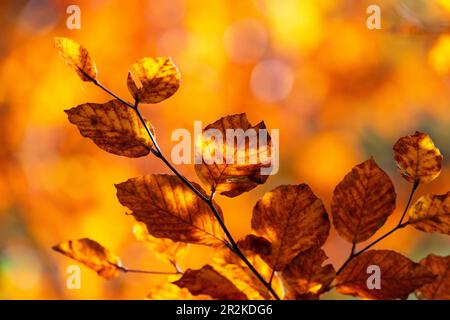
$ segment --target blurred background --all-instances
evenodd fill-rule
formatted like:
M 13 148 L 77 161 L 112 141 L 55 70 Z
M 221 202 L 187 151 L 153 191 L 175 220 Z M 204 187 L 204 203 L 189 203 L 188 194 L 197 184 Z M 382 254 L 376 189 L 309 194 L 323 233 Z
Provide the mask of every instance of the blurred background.
M 66 268 L 74 262 L 52 251 L 51 246 L 62 241 L 84 237 L 93 238 L 121 256 L 124 264 L 131 268 L 170 270 L 170 265 L 161 262 L 132 235 L 133 218 L 124 214 L 126 210 L 116 200 L 114 184 L 138 175 L 169 172 L 156 158 L 129 159 L 108 154 L 80 135 L 77 129 L 68 122 L 63 110 L 87 102 L 105 102 L 111 98 L 91 84 L 82 82 L 60 57 L 52 42 L 54 35 L 71 37 L 87 48 L 97 64 L 100 81 L 126 99 L 130 98 L 126 85 L 127 68 L 140 58 L 146 56 L 171 55 L 182 73 L 182 86 L 173 97 L 158 105 L 144 106 L 144 114 L 155 126 L 160 146 L 167 155 L 176 143 L 169 140 L 175 128 L 193 129 L 193 120 L 201 120 L 206 125 L 225 115 L 246 112 L 252 124 L 264 119 L 269 129 L 280 129 L 280 171 L 263 185 L 237 198 L 217 197 L 235 238 L 249 233 L 252 208 L 259 197 L 279 184 L 308 183 L 328 208 L 334 187 L 353 166 L 372 156 L 393 179 L 398 195 L 397 212 L 376 235 L 381 234 L 397 222 L 412 186 L 398 175 L 392 156 L 392 146 L 399 137 L 420 130 L 428 132 L 444 156 L 444 167 L 440 177 L 430 184 L 420 187 L 416 196 L 430 192 L 445 193 L 450 186 L 450 0 L 252 0 L 234 1 L 216 0 L 82 1 L 20 0 L 0 2 L 0 299 L 141 299 L 168 281 L 164 276 L 123 274 L 114 280 L 106 281 L 82 266 L 81 290 L 66 289 Z M 424 233 L 406 228 L 384 240 L 377 246 L 394 249 L 417 261 L 431 253 L 450 255 L 450 237 Z M 325 249 L 332 263 L 338 268 L 349 254 L 350 246 L 332 231 Z M 191 246 L 190 252 L 179 264 L 184 268 L 199 268 L 208 260 L 212 251 L 207 247 Z M 371 3 L 381 6 L 382 30 L 368 30 L 366 9 Z M 68 30 L 66 8 L 74 3 L 81 8 L 81 30 Z M 179 168 L 189 179 L 198 180 L 191 165 Z M 343 298 L 331 292 L 325 298 Z

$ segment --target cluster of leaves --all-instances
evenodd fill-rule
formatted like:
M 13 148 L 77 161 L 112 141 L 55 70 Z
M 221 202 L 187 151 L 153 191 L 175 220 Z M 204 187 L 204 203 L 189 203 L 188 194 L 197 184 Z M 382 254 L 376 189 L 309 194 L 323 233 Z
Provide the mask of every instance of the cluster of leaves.
M 333 223 L 339 235 L 352 244 L 351 255 L 338 271 L 330 264 L 324 264 L 327 257 L 322 248 L 328 237 L 331 225 L 328 214 L 322 202 L 306 184 L 280 186 L 265 194 L 254 206 L 251 224 L 253 233 L 235 242 L 225 224 L 222 211 L 214 199 L 216 193 L 233 198 L 265 182 L 268 178 L 259 174 L 264 163 L 240 164 L 217 163 L 208 158 L 208 151 L 203 154 L 203 161 L 195 167 L 198 176 L 209 189 L 208 193 L 199 185 L 184 178 L 163 155 L 155 139 L 153 126 L 141 116 L 138 103 L 157 103 L 173 95 L 179 87 L 180 75 L 170 58 L 143 58 L 133 65 L 127 79 L 128 88 L 135 101 L 133 105 L 121 99 L 98 82 L 95 64 L 84 47 L 68 38 L 56 38 L 55 43 L 67 63 L 72 66 L 83 81 L 90 81 L 116 98 L 104 104 L 86 103 L 66 111 L 70 122 L 76 125 L 82 135 L 89 138 L 102 149 L 114 154 L 130 157 L 141 157 L 151 153 L 166 164 L 175 175 L 156 174 L 133 178 L 116 185 L 118 201 L 131 211 L 131 215 L 136 221 L 134 232 L 138 239 L 146 242 L 157 256 L 173 265 L 176 278 L 159 290 L 152 291 L 148 298 L 222 299 L 318 299 L 320 295 L 334 288 L 340 293 L 373 299 L 405 299 L 414 291 L 419 298 L 432 299 L 450 299 L 450 256 L 444 257 L 430 255 L 417 263 L 392 250 L 369 250 L 372 246 L 399 229 L 410 226 L 422 231 L 450 234 L 450 191 L 443 195 L 429 194 L 421 197 L 410 207 L 413 194 L 419 185 L 432 181 L 440 174 L 442 156 L 428 135 L 419 132 L 399 139 L 394 146 L 394 156 L 402 176 L 412 184 L 412 193 L 397 227 L 356 252 L 356 245 L 372 237 L 383 225 L 396 208 L 396 193 L 390 178 L 372 158 L 354 167 L 335 188 L 331 205 Z M 106 278 L 113 278 L 121 272 L 146 272 L 123 267 L 119 258 L 97 242 L 90 239 L 78 239 L 58 244 L 54 249 L 84 264 Z M 183 271 L 176 261 L 187 252 L 189 243 L 214 247 L 214 256 L 211 262 L 200 269 Z M 227 129 L 265 129 L 264 122 L 252 126 L 244 114 L 225 116 L 204 129 L 215 128 L 225 133 Z M 378 265 L 381 271 L 381 289 L 371 290 L 367 287 L 367 268 L 371 265 Z M 246 146 L 244 153 L 261 152 Z M 202 146 L 209 150 L 210 144 L 220 142 L 208 141 Z M 265 147 L 271 149 L 270 139 Z

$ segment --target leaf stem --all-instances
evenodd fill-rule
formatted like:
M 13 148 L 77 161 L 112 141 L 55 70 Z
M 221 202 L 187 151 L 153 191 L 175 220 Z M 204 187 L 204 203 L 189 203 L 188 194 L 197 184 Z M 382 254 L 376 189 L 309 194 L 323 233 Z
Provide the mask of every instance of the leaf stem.
M 153 134 L 148 126 L 139 109 L 139 101 L 136 99 L 134 105 L 122 99 L 95 79 L 91 78 L 92 82 L 97 86 L 109 94 L 135 111 L 151 140 L 155 149 L 151 149 L 152 153 L 158 158 L 165 163 L 168 168 L 190 189 L 201 199 L 208 205 L 215 217 L 219 223 L 229 242 L 229 244 L 225 243 L 225 245 L 241 259 L 264 286 L 269 290 L 272 295 L 276 300 L 280 300 L 279 297 L 271 286 L 248 260 L 239 248 L 236 242 L 228 229 L 222 219 L 214 204 L 213 199 L 215 192 L 214 189 L 210 197 L 207 196 L 199 190 L 176 169 L 163 154 Z M 125 272 L 130 272 L 151 273 L 138 270 L 129 270 L 127 271 L 120 269 Z
M 353 242 L 351 253 L 349 257 L 339 269 L 336 273 L 336 275 L 339 275 L 352 259 L 353 259 L 369 249 L 396 231 L 405 227 L 409 225 L 409 222 L 403 222 L 405 216 L 408 210 L 412 200 L 413 196 L 419 185 L 417 180 L 413 185 L 412 189 L 409 196 L 407 203 L 403 212 L 400 220 L 396 226 L 391 230 L 375 240 L 362 249 L 356 252 L 355 251 L 356 244 Z

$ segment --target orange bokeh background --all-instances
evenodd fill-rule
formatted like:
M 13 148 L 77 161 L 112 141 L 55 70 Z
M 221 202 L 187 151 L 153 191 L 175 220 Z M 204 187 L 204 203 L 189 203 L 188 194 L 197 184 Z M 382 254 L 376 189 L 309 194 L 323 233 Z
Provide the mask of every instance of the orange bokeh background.
M 105 102 L 111 98 L 91 84 L 82 82 L 60 57 L 52 42 L 53 36 L 68 36 L 87 48 L 97 64 L 100 81 L 126 99 L 130 99 L 126 86 L 127 70 L 132 63 L 145 56 L 171 55 L 182 74 L 182 85 L 174 96 L 160 104 L 144 106 L 144 113 L 153 124 L 162 149 L 167 155 L 176 143 L 171 141 L 171 132 L 179 127 L 193 131 L 193 121 L 200 120 L 206 125 L 227 114 L 246 112 L 252 124 L 264 120 L 269 129 L 280 129 L 280 171 L 265 184 L 237 198 L 217 197 L 232 232 L 237 238 L 250 232 L 250 221 L 253 205 L 264 193 L 281 184 L 308 183 L 328 208 L 334 187 L 353 166 L 372 156 L 394 181 L 398 196 L 396 213 L 376 235 L 392 227 L 397 221 L 412 186 L 397 173 L 391 147 L 399 137 L 419 130 L 429 133 L 444 156 L 444 168 L 438 180 L 419 188 L 418 195 L 428 192 L 445 193 L 450 187 L 450 22 L 450 0 L 274 0 L 212 1 L 192 0 L 106 1 L 1 1 L 0 11 L 0 299 L 106 299 L 142 299 L 152 289 L 168 281 L 164 276 L 123 274 L 109 282 L 82 266 L 81 290 L 66 289 L 66 268 L 74 262 L 52 251 L 51 246 L 65 240 L 89 237 L 98 241 L 122 257 L 124 264 L 133 268 L 167 270 L 171 266 L 161 262 L 132 235 L 133 220 L 116 200 L 114 184 L 135 176 L 151 173 L 168 173 L 167 169 L 153 157 L 129 159 L 108 154 L 80 135 L 74 126 L 70 125 L 63 110 L 85 102 Z M 417 261 L 430 253 L 449 255 L 450 239 L 444 235 L 427 234 L 408 228 L 398 232 L 377 246 L 397 250 Z M 338 267 L 348 255 L 351 246 L 332 232 L 325 249 L 333 264 Z M 201 267 L 213 252 L 208 247 L 191 246 L 190 253 L 179 263 L 184 269 Z M 366 8 L 379 2 L 382 12 L 382 30 L 368 30 Z M 66 26 L 66 7 L 75 3 L 81 8 L 81 30 L 69 30 Z M 179 168 L 191 180 L 198 180 L 192 166 L 184 165 Z M 333 292 L 325 298 L 343 298 Z

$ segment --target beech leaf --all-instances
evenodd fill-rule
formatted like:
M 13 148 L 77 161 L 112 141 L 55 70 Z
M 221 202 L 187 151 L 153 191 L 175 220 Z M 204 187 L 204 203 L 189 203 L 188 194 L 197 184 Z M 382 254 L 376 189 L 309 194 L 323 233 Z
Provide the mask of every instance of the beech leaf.
M 419 230 L 431 233 L 435 232 L 450 235 L 450 191 L 445 194 L 439 195 L 431 194 L 425 195 L 418 199 L 408 211 L 409 219 L 409 223 L 414 227 Z
M 127 79 L 128 88 L 133 97 L 140 102 L 153 104 L 158 103 L 170 97 L 178 90 L 181 76 L 177 68 L 170 57 L 162 57 L 154 58 L 144 57 L 131 66 Z
M 443 158 L 438 148 L 436 148 L 429 135 L 421 132 L 417 132 L 414 134 L 400 138 L 394 145 L 394 158 L 401 174 L 404 178 L 410 182 L 417 183 L 428 183 L 435 179 L 441 173 L 442 160 Z
M 97 71 L 95 63 L 85 48 L 75 41 L 69 38 L 61 37 L 54 37 L 54 44 L 56 48 L 57 48 L 67 64 L 72 67 L 83 81 L 92 81 L 96 79 L 97 75 Z
M 208 206 L 175 175 L 148 175 L 143 177 L 133 178 L 116 185 L 117 196 L 121 204 L 132 210 L 132 214 L 136 220 L 144 223 L 152 236 L 159 238 L 166 238 L 176 241 L 207 245 L 223 245 L 224 241 L 219 223 Z M 192 183 L 197 189 L 204 193 L 199 185 Z M 220 207 L 216 206 L 223 220 Z
M 405 299 L 415 290 L 426 284 L 434 281 L 436 277 L 427 268 L 420 264 L 414 262 L 402 255 L 394 251 L 388 250 L 369 250 L 352 259 L 337 277 L 336 288 L 338 292 L 370 299 Z M 367 281 L 370 276 L 367 270 L 370 265 L 378 266 L 380 269 L 381 287 L 369 289 Z
M 194 270 L 190 269 L 186 270 L 181 278 L 173 283 L 182 288 L 186 288 L 194 295 L 202 294 L 211 296 L 213 298 L 221 300 L 247 300 L 247 296 L 236 287 L 233 283 L 223 276 L 212 267 L 210 265 L 206 265 L 198 270 Z
M 328 216 L 322 201 L 316 197 L 308 185 L 302 184 L 300 185 L 288 185 L 280 186 L 267 193 L 258 201 L 253 210 L 252 227 L 256 234 L 265 238 L 271 242 L 272 248 L 270 255 L 261 257 L 275 270 L 279 271 L 283 270 L 288 263 L 298 254 L 313 247 L 318 247 L 322 246 L 328 237 L 330 225 Z
M 431 254 L 419 262 L 426 267 L 437 277 L 433 282 L 427 284 L 420 288 L 416 290 L 416 296 L 421 299 L 436 300 L 450 300 L 450 256 L 443 257 Z
M 320 248 L 314 247 L 297 255 L 286 267 L 283 271 L 282 275 L 286 286 L 288 290 L 287 299 L 297 300 L 314 299 L 318 299 L 321 293 L 325 291 L 337 275 L 333 266 L 329 264 L 322 266 L 323 262 L 328 259 L 324 251 Z
M 396 195 L 394 187 L 388 175 L 377 165 L 372 158 L 354 167 L 335 188 L 331 204 L 331 208 L 334 225 L 339 235 L 348 241 L 354 243 L 358 243 L 369 239 L 385 222 L 395 209 Z
M 53 246 L 53 250 L 54 250 L 75 260 L 83 264 L 93 270 L 97 272 L 97 274 L 107 279 L 113 278 L 117 276 L 122 266 L 121 260 L 114 254 L 97 242 L 88 238 L 82 238 L 84 239 L 72 240 Z
M 82 136 L 89 138 L 100 148 L 112 154 L 129 157 L 141 157 L 146 155 L 151 151 L 152 143 L 147 133 L 145 128 L 134 111 L 118 100 L 115 99 L 103 104 L 86 103 L 65 111 L 68 115 L 69 121 L 77 126 Z M 147 122 L 152 132 L 154 128 Z
M 250 234 L 245 237 L 246 238 L 240 239 L 237 243 L 238 247 L 244 250 L 252 252 L 256 254 L 262 255 L 265 256 L 270 255 L 272 251 L 272 243 L 263 237 L 258 236 Z
M 245 113 L 225 116 L 224 117 L 205 127 L 203 131 L 203 139 L 197 142 L 197 150 L 201 150 L 202 154 L 195 157 L 201 157 L 202 163 L 194 165 L 196 172 L 200 179 L 213 190 L 220 194 L 230 197 L 235 197 L 243 193 L 251 190 L 260 184 L 265 183 L 268 178 L 268 174 L 261 175 L 261 169 L 270 167 L 271 143 L 271 138 L 267 132 L 267 138 L 265 142 L 260 138 L 260 130 L 267 130 L 263 121 L 254 126 L 250 124 Z M 232 129 L 237 134 L 247 132 L 249 138 L 244 138 L 240 140 L 236 138 L 232 139 L 229 132 L 233 132 Z M 217 130 L 221 137 L 208 136 L 209 130 Z

